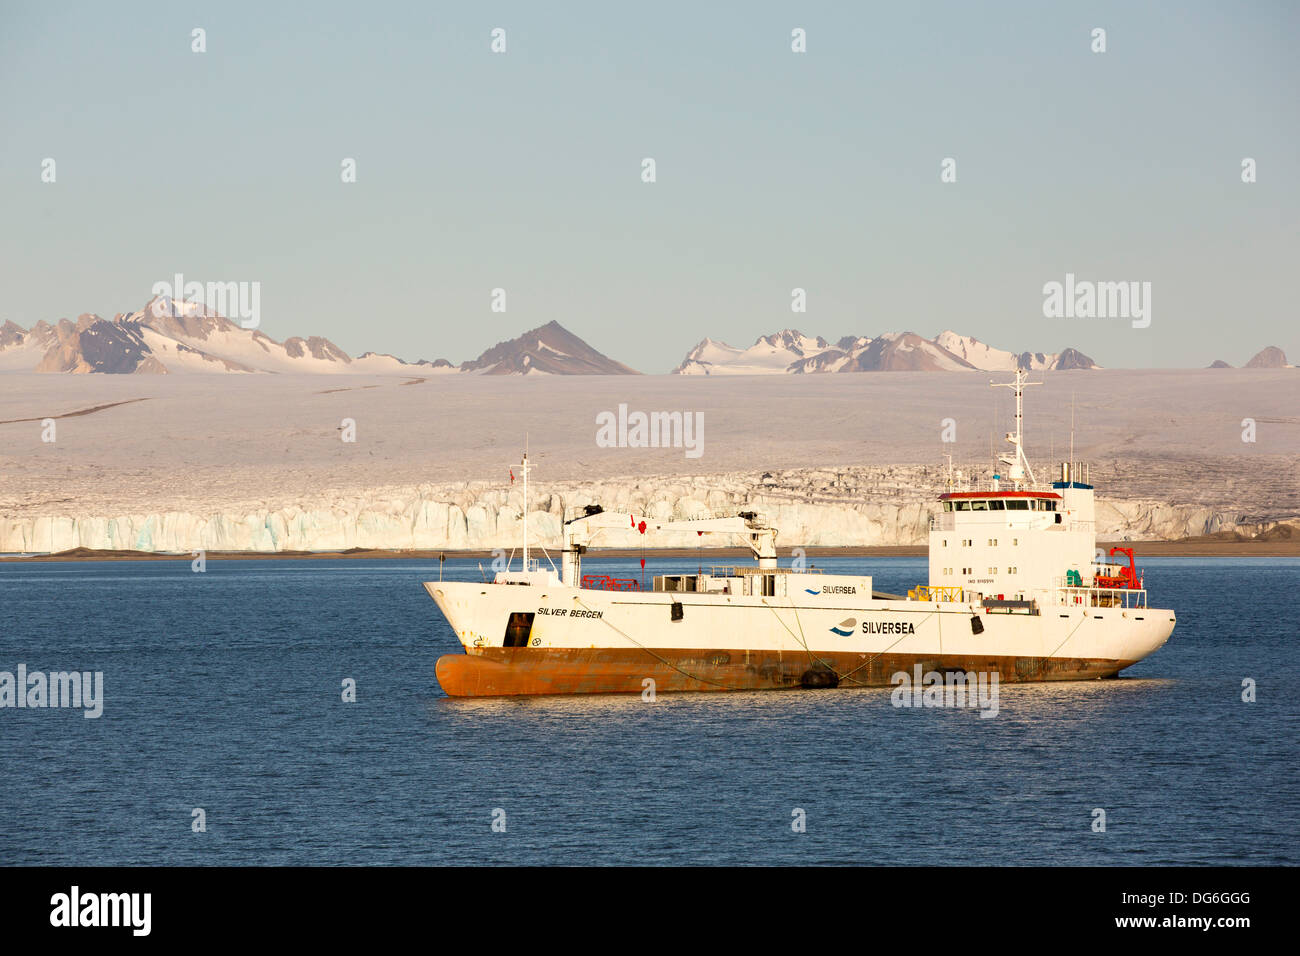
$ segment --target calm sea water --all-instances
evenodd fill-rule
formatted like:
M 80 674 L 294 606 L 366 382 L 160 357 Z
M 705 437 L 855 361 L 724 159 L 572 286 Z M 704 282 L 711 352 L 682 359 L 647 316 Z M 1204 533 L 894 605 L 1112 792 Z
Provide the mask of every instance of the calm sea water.
M 1155 559 L 1144 562 L 1154 605 L 1176 608 L 1180 620 L 1170 644 L 1118 680 L 1002 687 L 999 716 L 981 720 L 974 710 L 894 709 L 887 689 L 663 695 L 650 704 L 637 697 L 452 700 L 434 680 L 434 659 L 458 645 L 419 582 L 437 577 L 437 562 L 352 560 L 210 562 L 203 575 L 178 562 L 0 564 L 0 669 L 103 671 L 104 715 L 91 721 L 75 710 L 0 710 L 0 864 L 363 864 L 591 863 L 1248 864 L 1300 862 L 1296 687 L 1298 560 Z M 925 578 L 922 559 L 818 561 L 838 571 L 875 574 L 879 589 L 898 592 Z M 586 570 L 640 574 L 637 562 L 587 561 Z M 448 578 L 478 579 L 476 562 L 447 562 Z M 651 561 L 654 571 L 694 569 L 695 561 Z M 1242 703 L 1242 679 L 1256 679 L 1258 702 Z M 207 833 L 191 832 L 193 808 L 206 811 Z M 1106 809 L 1107 832 L 1092 832 L 1093 808 Z M 343 679 L 356 680 L 357 703 L 341 701 Z M 791 830 L 795 807 L 806 814 L 806 833 Z M 495 809 L 505 810 L 506 832 L 491 829 Z

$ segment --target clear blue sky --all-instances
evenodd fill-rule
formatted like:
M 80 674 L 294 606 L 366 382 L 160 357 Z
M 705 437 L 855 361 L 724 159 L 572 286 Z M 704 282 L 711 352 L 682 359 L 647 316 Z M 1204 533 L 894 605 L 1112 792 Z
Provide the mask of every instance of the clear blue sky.
M 607 354 L 646 372 L 667 372 L 704 335 L 738 344 L 790 325 L 823 336 L 954 329 L 1006 349 L 1054 351 L 1071 344 L 1108 366 L 1202 366 L 1219 357 L 1239 365 L 1263 345 L 1278 344 L 1300 365 L 1300 324 L 1293 287 L 1300 250 L 1300 3 L 510 4 L 0 3 L 0 317 L 21 323 L 140 308 L 152 284 L 182 271 L 188 279 L 262 282 L 262 330 L 273 337 L 324 334 L 345 349 L 459 361 L 554 318 Z M 1153 282 L 1152 326 L 1141 331 L 1120 320 L 1044 319 L 1042 285 L 1071 271 L 1083 278 Z M 790 314 L 792 287 L 808 289 L 809 313 Z M 957 159 L 957 184 L 939 183 L 940 160 Z M 489 52 L 491 28 L 507 30 L 507 54 Z M 807 29 L 808 53 L 790 52 L 791 28 Z M 358 183 L 340 183 L 342 158 L 357 159 Z M 489 311 L 491 288 L 507 289 L 508 312 Z M 640 160 L 655 157 L 659 181 L 640 182 Z M 1258 183 L 1240 182 L 1240 161 L 1257 159 Z M 207 53 L 190 53 L 192 28 L 207 30 Z M 1090 52 L 1092 28 L 1107 29 L 1107 53 Z M 43 158 L 57 160 L 57 183 L 40 182 Z

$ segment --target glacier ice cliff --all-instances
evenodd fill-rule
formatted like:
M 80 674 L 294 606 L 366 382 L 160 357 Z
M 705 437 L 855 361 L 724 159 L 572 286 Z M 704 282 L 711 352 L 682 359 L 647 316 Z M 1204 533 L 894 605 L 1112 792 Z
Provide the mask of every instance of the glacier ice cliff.
M 481 481 L 375 489 L 357 494 L 322 495 L 277 507 L 227 507 L 207 513 L 174 510 L 132 514 L 43 514 L 0 517 L 0 553 L 50 553 L 80 548 L 145 552 L 399 550 L 516 548 L 521 542 L 521 489 Z M 660 519 L 757 509 L 779 530 L 778 546 L 849 547 L 925 544 L 930 517 L 937 512 L 935 473 L 903 465 L 687 477 L 675 476 L 550 483 L 537 489 L 530 503 L 530 543 L 557 549 L 564 516 L 590 503 Z M 1145 498 L 1107 498 L 1098 493 L 1097 539 L 1167 540 L 1225 531 L 1254 534 L 1274 524 L 1201 503 L 1172 504 Z M 625 532 L 609 532 L 600 545 L 611 548 L 733 546 L 739 542 L 715 534 L 700 540 L 692 533 L 642 536 L 630 528 Z

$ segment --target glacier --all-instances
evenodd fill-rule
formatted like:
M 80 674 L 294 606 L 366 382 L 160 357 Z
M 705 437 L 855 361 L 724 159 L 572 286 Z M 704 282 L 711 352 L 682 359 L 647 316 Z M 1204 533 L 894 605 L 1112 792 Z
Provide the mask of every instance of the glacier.
M 374 550 L 484 550 L 517 548 L 522 542 L 522 490 L 480 481 L 371 489 L 349 494 L 324 494 L 275 507 L 226 507 L 207 513 L 184 511 L 120 514 L 43 514 L 0 518 L 0 553 L 53 553 L 77 549 L 173 553 L 200 551 L 252 552 Z M 924 487 L 913 468 L 864 467 L 848 469 L 797 469 L 785 472 L 609 479 L 550 483 L 533 493 L 529 511 L 530 545 L 554 549 L 560 545 L 562 521 L 589 503 L 656 519 L 683 518 L 757 510 L 777 528 L 780 547 L 924 546 L 941 487 Z M 1146 498 L 1106 498 L 1098 491 L 1097 540 L 1168 540 L 1230 530 L 1252 535 L 1276 524 L 1198 503 L 1173 504 Z M 680 548 L 735 546 L 741 543 L 725 536 L 659 532 L 643 536 L 631 528 L 606 533 L 601 548 Z

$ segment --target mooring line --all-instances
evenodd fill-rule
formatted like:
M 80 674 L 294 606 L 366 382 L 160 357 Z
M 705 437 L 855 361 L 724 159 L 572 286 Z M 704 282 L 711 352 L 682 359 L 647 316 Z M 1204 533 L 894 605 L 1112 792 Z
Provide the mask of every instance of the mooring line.
M 1070 632 L 1057 646 L 1053 651 L 1049 653 L 1045 659 L 1050 659 L 1074 634 L 1083 624 L 1087 619 L 1087 613 L 1085 607 L 1083 616 L 1076 626 Z
M 837 680 L 843 681 L 852 679 L 853 684 L 864 687 L 872 686 L 851 676 L 868 665 L 911 635 L 904 634 L 884 649 L 852 669 L 840 675 L 828 662 L 818 657 L 811 650 L 802 636 L 802 628 L 797 611 L 792 602 L 791 609 L 795 614 L 796 621 L 800 629 L 800 635 L 795 635 L 776 613 L 776 608 L 763 599 L 763 604 L 772 610 L 777 619 L 792 637 L 799 641 L 811 658 L 822 664 L 836 676 Z M 933 609 L 919 623 L 923 623 L 928 617 L 941 613 Z
M 904 634 L 886 648 L 869 658 L 857 667 L 847 673 L 846 677 L 853 674 L 872 663 L 874 660 L 887 653 L 894 647 L 911 635 Z M 918 623 L 923 623 L 928 617 L 940 614 L 937 610 L 932 611 Z M 855 680 L 854 682 L 862 686 L 871 686 Z
M 641 644 L 609 621 L 605 620 L 602 613 L 599 620 L 629 641 L 648 654 L 689 679 L 731 690 L 743 690 L 752 689 L 732 685 L 693 675 Z M 586 605 L 579 597 L 575 596 L 574 600 L 586 610 L 591 611 L 595 610 Z
M 793 612 L 800 631 L 799 635 L 794 634 L 779 616 L 774 605 L 768 603 L 765 598 L 761 598 L 763 605 L 768 607 L 782 626 L 796 640 L 801 644 L 811 660 L 823 665 L 840 680 L 840 676 L 830 664 L 812 652 L 803 636 L 802 626 L 796 608 L 792 603 L 790 608 Z
M 780 617 L 776 607 L 762 598 L 761 603 L 772 611 L 778 622 L 803 648 L 810 658 L 825 667 L 841 682 L 848 681 L 860 687 L 872 686 L 852 676 L 888 652 L 911 635 L 904 634 L 885 648 L 869 657 L 851 670 L 841 673 L 811 650 L 804 636 L 797 609 L 792 602 L 790 608 L 794 614 L 800 634 L 795 634 Z M 664 665 L 691 680 L 730 690 L 742 690 L 755 689 L 735 685 L 692 674 L 638 641 L 604 618 L 602 613 L 599 620 L 622 637 Z M 928 617 L 938 615 L 940 629 L 942 616 L 937 609 L 929 612 L 917 624 L 923 624 Z M 588 611 L 595 611 L 576 595 L 574 601 Z

